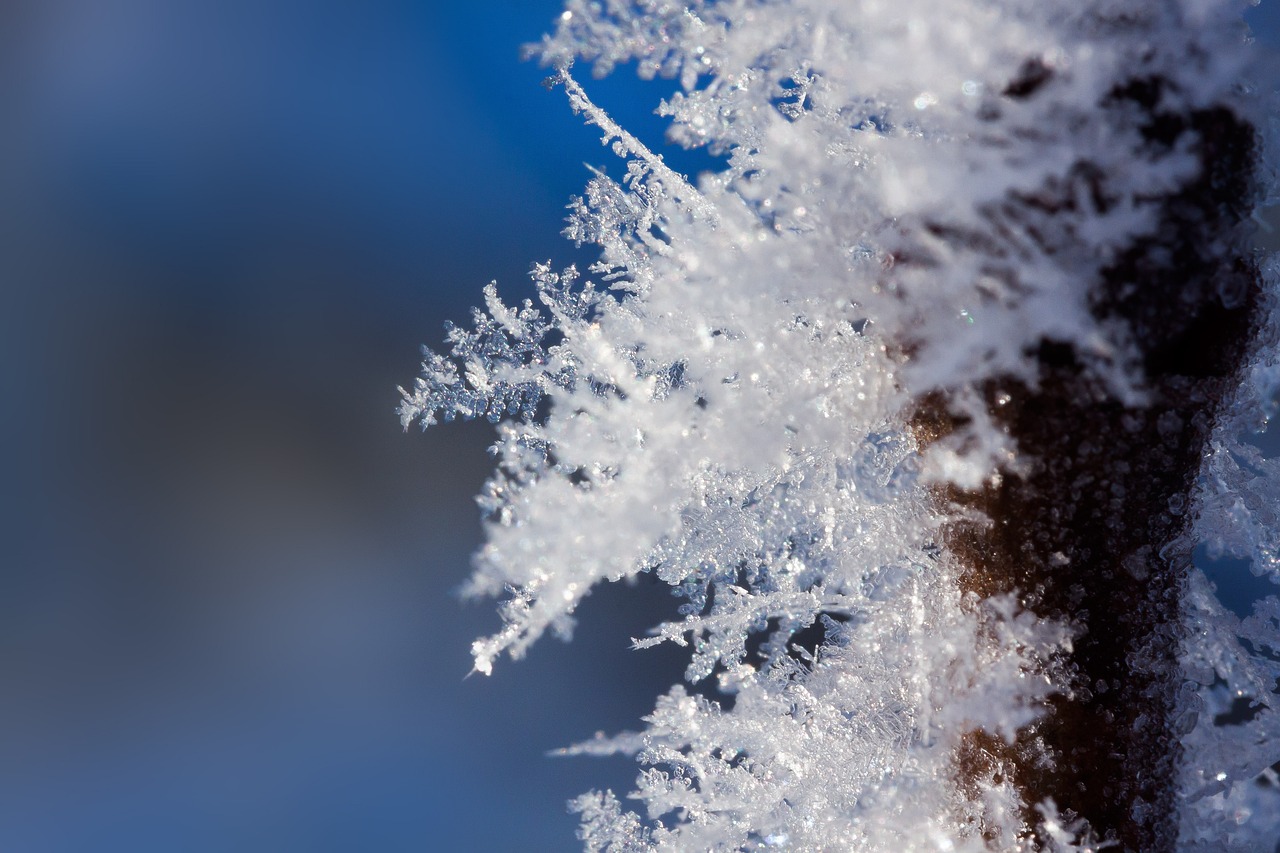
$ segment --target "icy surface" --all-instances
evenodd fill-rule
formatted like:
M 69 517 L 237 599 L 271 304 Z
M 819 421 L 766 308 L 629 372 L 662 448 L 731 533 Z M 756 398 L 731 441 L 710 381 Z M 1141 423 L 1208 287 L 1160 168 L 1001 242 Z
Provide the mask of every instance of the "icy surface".
M 569 1 L 559 27 L 536 51 L 579 111 L 625 163 L 621 182 L 598 173 L 574 205 L 566 236 L 599 246 L 601 260 L 586 273 L 535 266 L 539 304 L 505 305 L 491 285 L 469 328 L 449 331 L 449 356 L 430 354 L 400 410 L 404 424 L 483 415 L 498 423 L 497 470 L 481 495 L 488 535 L 468 591 L 505 597 L 501 632 L 474 643 L 475 669 L 487 675 L 501 654 L 518 657 L 547 630 L 568 638 L 575 609 L 596 584 L 650 571 L 686 596 L 685 618 L 636 641 L 690 646 L 689 681 L 713 677 L 732 709 L 673 686 L 637 734 L 583 746 L 582 752 L 633 751 L 645 768 L 636 785 L 644 810 L 632 815 L 608 792 L 578 799 L 587 849 L 1017 849 L 1026 834 L 1018 792 L 997 779 L 978 779 L 978 802 L 955 784 L 957 739 L 975 729 L 1009 740 L 1054 688 L 1054 661 L 1072 645 L 1069 629 L 1021 610 L 1013 599 L 964 600 L 956 581 L 961 568 L 937 540 L 949 514 L 936 498 L 939 485 L 973 488 L 1017 462 L 1017 448 L 970 404 L 971 428 L 923 450 L 908 425 L 912 402 L 939 391 L 963 411 L 971 389 L 995 375 L 1037 382 L 1029 351 L 1042 340 L 1070 342 L 1111 394 L 1141 406 L 1144 380 L 1126 329 L 1090 315 L 1087 288 L 1119 248 L 1154 227 L 1153 199 L 1193 177 L 1197 163 L 1184 151 L 1145 147 L 1134 124 L 1098 110 L 1117 80 L 1160 75 L 1178 83 L 1165 92 L 1171 110 L 1234 102 L 1247 57 L 1238 4 L 1216 0 L 1089 0 L 1071 4 L 1026 0 L 737 0 L 675 4 L 659 0 Z M 1188 741 L 1183 838 L 1188 849 L 1250 849 L 1276 832 L 1280 719 L 1272 709 L 1280 653 L 1274 597 L 1243 622 L 1223 609 L 1197 570 L 1187 597 L 1187 706 L 1201 709 Z M 1264 340 L 1231 414 L 1217 430 L 1192 511 L 1211 550 L 1247 557 L 1256 572 L 1280 572 L 1277 462 L 1237 437 L 1261 426 L 1280 378 L 1274 346 Z M 642 75 L 675 76 L 683 90 L 661 106 L 675 141 L 729 155 L 726 169 L 694 180 L 676 173 L 597 108 L 573 74 L 589 63 L 599 75 L 634 59 Z M 1003 204 L 1066 187 L 1074 205 L 1015 220 Z M 1043 802 L 1041 834 L 1056 849 L 1076 849 L 1078 828 Z M 1215 725 L 1239 696 L 1264 706 L 1246 724 Z M 1105 204 L 1091 194 L 1091 169 L 1110 176 Z M 823 628 L 817 648 L 790 640 L 815 624 Z M 1019 87 L 1045 87 L 1046 97 L 1019 99 Z
M 1187 850 L 1273 850 L 1280 835 L 1280 782 L 1272 766 L 1280 763 L 1280 596 L 1273 593 L 1253 603 L 1250 613 L 1241 619 L 1216 599 L 1213 586 L 1199 569 L 1194 569 L 1187 607 L 1186 672 L 1198 689 L 1187 696 L 1186 708 L 1199 717 L 1187 740 L 1189 751 L 1181 783 L 1188 807 L 1184 810 L 1182 836 Z M 1198 487 L 1197 516 L 1193 530 L 1210 558 L 1241 557 L 1252 573 L 1280 584 L 1280 459 L 1265 457 L 1254 440 L 1275 415 L 1280 393 L 1280 325 L 1275 298 L 1278 269 L 1274 260 L 1263 271 L 1270 284 L 1266 318 L 1254 356 L 1234 401 L 1216 426 Z

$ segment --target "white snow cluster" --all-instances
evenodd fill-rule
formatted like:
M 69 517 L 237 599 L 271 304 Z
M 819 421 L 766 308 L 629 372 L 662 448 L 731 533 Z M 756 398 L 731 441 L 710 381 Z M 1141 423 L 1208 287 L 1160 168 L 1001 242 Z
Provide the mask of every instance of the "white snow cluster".
M 1215 0 L 691 0 L 570 0 L 556 30 L 535 51 L 625 164 L 621 181 L 597 173 L 574 206 L 566 235 L 601 249 L 590 271 L 534 269 L 540 305 L 506 306 L 491 285 L 471 328 L 449 331 L 450 358 L 431 354 L 400 410 L 404 424 L 483 415 L 498 424 L 497 469 L 481 497 L 488 535 L 468 591 L 503 596 L 503 630 L 474 644 L 475 669 L 487 674 L 500 653 L 518 657 L 547 630 L 568 637 L 576 608 L 597 584 L 651 571 L 685 595 L 684 620 L 658 626 L 636 646 L 668 641 L 691 647 L 690 682 L 712 677 L 731 704 L 671 688 L 639 732 L 579 748 L 634 752 L 645 768 L 637 783 L 644 814 L 629 814 L 609 791 L 577 800 L 588 850 L 988 850 L 1031 844 L 1020 795 L 1005 778 L 957 784 L 958 739 L 977 729 L 1010 740 L 1054 689 L 1057 662 L 1072 646 L 1071 629 L 1021 610 L 1012 596 L 981 601 L 960 592 L 958 561 L 938 541 L 951 516 L 936 494 L 942 484 L 971 489 L 1018 466 L 1018 449 L 988 418 L 973 389 L 996 375 L 1037 383 L 1032 351 L 1042 340 L 1069 342 L 1116 397 L 1141 406 L 1144 381 L 1127 328 L 1092 316 L 1087 289 L 1120 248 L 1156 225 L 1153 200 L 1194 177 L 1198 165 L 1186 150 L 1154 150 L 1109 95 L 1118 80 L 1162 76 L 1170 110 L 1228 103 L 1250 108 L 1240 82 L 1249 58 L 1238 2 Z M 1274 704 L 1280 604 L 1271 598 L 1251 621 L 1232 621 L 1197 570 L 1187 602 L 1189 705 L 1207 705 L 1189 739 L 1182 837 L 1194 849 L 1250 848 L 1275 828 L 1280 799 L 1254 780 L 1280 757 L 1280 726 Z M 1272 573 L 1280 564 L 1276 463 L 1241 448 L 1242 414 L 1218 429 L 1202 482 L 1202 532 Z M 570 72 L 575 60 L 602 74 L 634 60 L 642 76 L 676 76 L 683 90 L 660 106 L 674 141 L 727 155 L 727 167 L 691 183 L 604 114 Z M 908 419 L 928 393 L 970 418 L 967 429 L 922 449 Z M 1257 411 L 1280 381 L 1274 355 L 1262 356 L 1233 412 Z M 1040 842 L 1056 849 L 1086 849 L 1088 840 L 1044 802 Z M 1214 715 L 1244 695 L 1267 707 L 1243 726 L 1214 726 Z M 820 625 L 817 647 L 793 636 Z M 1035 206 L 1046 194 L 1071 204 Z

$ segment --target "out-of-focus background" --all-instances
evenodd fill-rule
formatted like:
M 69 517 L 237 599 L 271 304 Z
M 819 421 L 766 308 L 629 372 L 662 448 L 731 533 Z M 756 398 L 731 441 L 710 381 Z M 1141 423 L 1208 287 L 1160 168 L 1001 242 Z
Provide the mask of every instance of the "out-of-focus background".
M 683 668 L 680 653 L 626 646 L 677 603 L 655 586 L 597 592 L 584 606 L 578 642 L 544 640 L 526 660 L 468 680 L 470 640 L 497 627 L 492 603 L 457 600 L 481 528 L 472 498 L 490 467 L 487 423 L 401 433 L 395 388 L 415 378 L 420 343 L 439 345 L 445 318 L 462 319 L 491 278 L 511 297 L 527 296 L 529 263 L 590 261 L 559 236 L 567 200 L 610 155 L 520 53 L 560 12 L 557 0 L 446 4 L 403 0 L 10 0 L 0 7 L 0 714 L 0 851 L 296 851 L 557 850 L 577 847 L 565 800 L 594 786 L 629 791 L 636 770 L 629 760 L 546 758 L 546 752 L 595 733 L 633 727 Z M 604 106 L 656 147 L 664 125 L 649 113 L 671 85 L 637 81 L 627 68 L 590 88 Z M 668 160 L 690 175 L 712 164 L 708 157 L 667 150 Z M 1267 6 L 1253 15 L 1264 36 L 1275 32 Z
M 628 791 L 636 771 L 630 760 L 548 759 L 545 753 L 603 730 L 631 728 L 682 668 L 674 652 L 631 653 L 627 642 L 677 603 L 658 588 L 602 593 L 583 610 L 583 643 L 543 642 L 526 661 L 468 680 L 470 641 L 498 627 L 493 601 L 464 603 L 455 596 L 481 532 L 473 497 L 491 466 L 487 423 L 402 433 L 394 407 L 417 373 L 420 344 L 440 344 L 446 318 L 462 319 L 491 278 L 512 298 L 527 295 L 530 262 L 589 260 L 560 236 L 567 201 L 611 156 L 520 53 L 560 12 L 556 0 L 448 4 L 397 0 L 8 0 L 0 9 L 0 497 L 0 851 L 242 851 L 551 850 L 577 847 L 565 800 L 598 784 Z M 660 144 L 662 125 L 648 114 L 665 88 L 624 75 L 598 87 L 601 100 Z

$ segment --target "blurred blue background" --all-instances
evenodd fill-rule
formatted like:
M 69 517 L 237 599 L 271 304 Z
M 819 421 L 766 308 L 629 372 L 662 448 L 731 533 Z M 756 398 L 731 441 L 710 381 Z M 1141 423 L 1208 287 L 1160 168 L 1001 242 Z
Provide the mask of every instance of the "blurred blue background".
M 466 681 L 470 640 L 497 627 L 492 602 L 462 603 L 454 595 L 481 532 L 472 497 L 489 469 L 487 424 L 402 434 L 395 415 L 396 386 L 413 381 L 420 344 L 439 345 L 443 320 L 462 317 L 491 278 L 507 296 L 527 296 L 529 263 L 590 261 L 559 236 L 566 202 L 586 181 L 585 161 L 605 167 L 612 157 L 519 52 L 559 14 L 557 0 L 447 4 L 386 0 L 11 0 L 0 6 L 0 412 L 0 851 L 284 851 L 557 850 L 578 848 L 565 800 L 594 786 L 629 791 L 636 770 L 629 760 L 549 759 L 544 753 L 595 733 L 634 727 L 684 666 L 676 651 L 628 652 L 627 643 L 677 604 L 654 585 L 600 591 L 587 601 L 577 642 L 542 641 L 527 660 Z M 589 88 L 601 103 L 652 145 L 662 144 L 662 122 L 649 114 L 670 84 L 638 82 L 628 67 Z M 706 156 L 667 150 L 669 161 L 690 175 L 712 164 Z
M 577 847 L 565 800 L 598 784 L 628 791 L 636 770 L 629 760 L 549 759 L 544 753 L 604 730 L 632 728 L 682 669 L 676 653 L 645 652 L 648 669 L 632 670 L 628 641 L 676 604 L 658 588 L 607 591 L 589 601 L 579 643 L 543 642 L 527 660 L 466 681 L 471 640 L 498 627 L 493 602 L 462 603 L 454 596 L 481 533 L 473 497 L 491 465 L 487 424 L 401 433 L 395 388 L 416 376 L 420 343 L 439 345 L 445 318 L 462 319 L 491 278 L 511 297 L 526 296 L 531 262 L 584 260 L 560 235 L 567 201 L 610 156 L 520 53 L 560 12 L 556 0 L 460 4 L 267 0 L 12 0 L 0 6 L 0 391 L 4 398 L 0 482 L 0 851 L 186 851 L 551 850 Z M 660 144 L 662 126 L 648 114 L 665 88 L 623 75 L 599 87 L 601 99 Z

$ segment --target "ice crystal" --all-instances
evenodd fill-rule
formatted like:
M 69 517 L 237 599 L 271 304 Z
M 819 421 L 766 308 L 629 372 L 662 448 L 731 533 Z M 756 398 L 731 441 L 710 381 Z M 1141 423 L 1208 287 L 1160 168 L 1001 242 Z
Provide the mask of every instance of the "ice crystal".
M 1053 701 L 1082 701 L 1120 685 L 1085 683 L 1071 651 L 1090 622 L 1016 589 L 983 588 L 954 533 L 1006 523 L 964 498 L 1054 465 L 1019 443 L 1002 408 L 1050 389 L 1069 363 L 1077 393 L 1113 411 L 1156 412 L 1160 395 L 1144 326 L 1142 278 L 1176 266 L 1161 234 L 1206 219 L 1192 209 L 1219 127 L 1247 127 L 1261 113 L 1242 83 L 1249 57 L 1238 3 L 1221 0 L 945 0 L 694 0 L 569 0 L 556 32 L 532 50 L 624 164 L 620 181 L 598 172 L 572 206 L 566 237 L 600 248 L 589 274 L 534 267 L 538 301 L 509 308 L 490 285 L 469 329 L 449 329 L 450 358 L 427 352 L 423 374 L 400 407 L 404 424 L 483 415 L 498 423 L 497 469 L 481 497 L 488 532 L 468 591 L 502 596 L 503 630 L 474 644 L 475 669 L 488 675 L 500 654 L 518 657 L 547 630 L 568 637 L 575 610 L 596 584 L 650 571 L 685 596 L 684 619 L 659 626 L 636 647 L 671 642 L 690 647 L 689 681 L 710 679 L 731 704 L 672 688 L 636 734 L 586 743 L 571 752 L 633 752 L 645 768 L 636 785 L 644 816 L 627 812 L 610 791 L 576 799 L 587 849 L 1088 849 L 1102 838 L 1127 839 L 1017 782 L 1001 750 L 1023 750 Z M 1178 838 L 1189 849 L 1255 849 L 1280 814 L 1269 766 L 1280 757 L 1280 729 L 1274 699 L 1280 606 L 1273 597 L 1243 622 L 1222 609 L 1200 571 L 1188 568 L 1172 610 L 1181 657 L 1164 737 L 1183 738 Z M 1160 549 L 1170 555 L 1198 536 L 1272 574 L 1280 564 L 1276 463 L 1237 437 L 1255 427 L 1279 384 L 1269 316 L 1262 316 L 1241 389 L 1217 417 L 1197 488 L 1170 495 L 1168 518 L 1197 520 Z M 641 75 L 677 78 L 681 90 L 659 106 L 674 141 L 728 156 L 724 169 L 691 182 L 597 108 L 572 71 L 579 60 L 603 74 L 634 60 Z M 1090 585 L 1087 551 L 1051 550 L 1035 558 Z M 1134 831 L 1162 839 L 1158 803 L 1128 802 Z M 1231 256 L 1230 238 L 1202 223 L 1206 265 Z M 1240 725 L 1215 724 L 1243 696 L 1264 709 Z M 1156 641 L 1131 653 L 1135 673 L 1159 671 Z M 1159 435 L 1196 435 L 1173 408 L 1159 416 Z M 1141 578 L 1154 558 L 1146 547 L 1115 558 Z M 1230 302 L 1241 294 L 1204 295 L 1189 285 L 1179 299 Z M 1257 197 L 1219 204 L 1242 220 Z M 1108 436 L 1080 436 L 1082 459 Z M 1260 275 L 1267 306 L 1275 272 Z M 1124 484 L 1107 487 L 1122 507 Z

